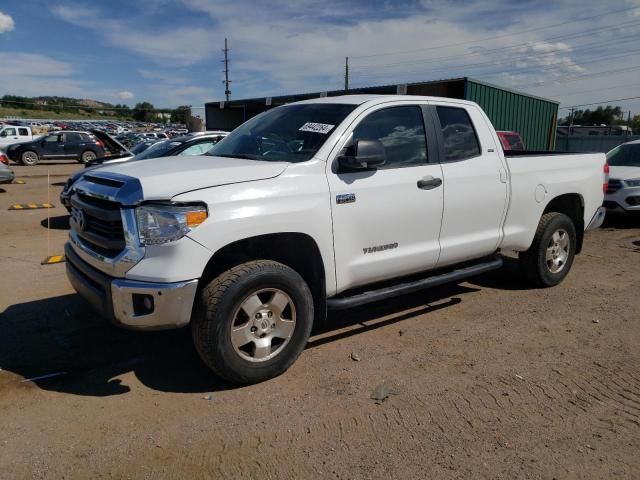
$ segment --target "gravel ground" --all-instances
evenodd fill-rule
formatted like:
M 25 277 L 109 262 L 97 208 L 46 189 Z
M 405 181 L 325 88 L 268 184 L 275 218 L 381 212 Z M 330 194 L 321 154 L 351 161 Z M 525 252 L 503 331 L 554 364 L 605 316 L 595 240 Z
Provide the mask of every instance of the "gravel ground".
M 521 282 L 511 263 L 501 272 L 332 316 L 326 329 L 313 337 L 300 359 L 282 377 L 251 387 L 236 388 L 220 382 L 203 366 L 192 349 L 188 330 L 142 333 L 119 330 L 100 319 L 74 294 L 65 277 L 63 264 L 40 266 L 43 257 L 61 253 L 68 226 L 65 209 L 8 211 L 9 204 L 47 201 L 47 170 L 51 175 L 50 200 L 58 206 L 59 185 L 79 165 L 72 163 L 14 168 L 26 184 L 1 186 L 0 217 L 2 236 L 0 271 L 0 478 L 247 478 L 276 479 L 325 478 L 348 479 L 406 478 L 569 479 L 636 479 L 640 470 L 640 294 L 640 220 L 636 217 L 614 219 L 588 237 L 567 281 L 555 288 L 534 291 Z M 56 373 L 60 375 L 33 381 L 24 380 Z

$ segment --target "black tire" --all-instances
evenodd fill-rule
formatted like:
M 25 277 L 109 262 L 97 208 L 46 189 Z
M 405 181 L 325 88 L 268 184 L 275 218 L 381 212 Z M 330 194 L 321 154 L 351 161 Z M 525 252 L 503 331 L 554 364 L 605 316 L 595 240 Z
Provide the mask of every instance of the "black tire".
M 21 153 L 20 158 L 21 163 L 24 165 L 29 166 L 33 166 L 40 162 L 38 161 L 40 160 L 39 156 L 36 152 L 29 150 L 25 150 L 25 151 Z
M 86 164 L 96 159 L 97 155 L 94 151 L 90 150 L 84 150 L 78 159 L 79 163 Z
M 207 366 L 223 379 L 234 384 L 251 384 L 275 377 L 287 370 L 304 350 L 312 328 L 314 311 L 312 295 L 306 283 L 299 274 L 290 268 L 275 261 L 258 260 L 241 264 L 219 275 L 202 288 L 197 299 L 191 324 L 193 341 L 199 355 Z M 241 306 L 246 299 L 266 289 L 275 289 L 285 293 L 293 306 L 295 314 L 295 323 L 289 339 L 279 347 L 268 346 L 270 350 L 281 348 L 272 358 L 256 361 L 247 360 L 233 345 L 231 331 L 242 310 Z M 246 326 L 254 320 L 248 317 Z M 248 335 L 259 335 L 258 331 Z
M 576 234 L 575 225 L 569 217 L 561 213 L 551 212 L 542 216 L 536 231 L 533 242 L 529 249 L 519 254 L 519 263 L 520 269 L 527 281 L 537 287 L 545 288 L 557 285 L 562 282 L 569 272 L 574 259 L 576 247 Z M 560 238 L 564 238 L 561 232 L 565 233 L 567 237 L 567 255 L 565 260 L 561 261 L 562 256 L 556 253 L 563 249 L 552 239 L 557 232 Z M 548 250 L 550 250 L 551 258 L 547 259 Z

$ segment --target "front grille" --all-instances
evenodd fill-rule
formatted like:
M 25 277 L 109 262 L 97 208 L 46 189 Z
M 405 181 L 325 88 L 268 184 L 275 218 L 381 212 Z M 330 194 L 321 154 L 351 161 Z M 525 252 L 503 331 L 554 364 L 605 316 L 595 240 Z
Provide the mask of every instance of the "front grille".
M 71 198 L 72 209 L 70 223 L 71 227 L 87 246 L 100 255 L 111 258 L 116 256 L 123 251 L 126 245 L 119 203 L 93 197 L 77 192 Z
M 622 186 L 622 182 L 620 180 L 616 179 L 610 179 L 608 183 L 607 193 L 614 193 L 619 190 Z

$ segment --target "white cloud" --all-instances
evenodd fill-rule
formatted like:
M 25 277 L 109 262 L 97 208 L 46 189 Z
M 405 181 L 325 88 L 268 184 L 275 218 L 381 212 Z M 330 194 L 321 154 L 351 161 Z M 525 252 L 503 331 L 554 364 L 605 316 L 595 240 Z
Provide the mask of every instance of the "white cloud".
M 562 78 L 613 68 L 632 58 L 589 63 L 588 58 L 627 50 L 633 41 L 615 43 L 616 35 L 640 33 L 637 26 L 616 27 L 621 18 L 639 14 L 640 9 L 608 15 L 613 11 L 640 4 L 640 0 L 626 0 L 618 6 L 596 0 L 583 0 L 576 11 L 576 2 L 557 2 L 541 8 L 537 2 L 513 2 L 509 0 L 453 0 L 444 4 L 435 0 L 419 0 L 400 8 L 389 2 L 353 3 L 334 0 L 271 0 L 268 5 L 247 0 L 145 0 L 134 5 L 124 20 L 116 20 L 105 11 L 68 4 L 51 8 L 55 15 L 74 25 L 92 30 L 110 45 L 139 55 L 142 60 L 137 73 L 149 83 L 144 94 L 163 101 L 196 104 L 223 97 L 222 76 L 215 67 L 202 74 L 202 65 L 218 65 L 225 35 L 230 39 L 233 98 L 342 88 L 344 57 L 350 56 L 351 85 L 371 85 L 470 76 L 511 87 L 526 89 L 537 82 L 558 82 L 532 91 L 542 96 L 560 98 L 564 91 L 571 92 L 572 83 L 562 87 Z M 177 21 L 171 30 L 153 25 L 153 16 L 173 8 L 181 8 L 199 18 Z M 609 41 L 607 48 L 581 49 L 584 44 Z M 611 79 L 593 77 L 587 86 L 606 85 Z M 604 26 L 599 33 L 586 36 L 574 36 Z M 202 18 L 210 20 L 210 26 L 203 27 Z M 364 58 L 377 52 L 389 55 Z M 588 16 L 589 21 L 575 21 Z
M 30 96 L 53 95 L 79 97 L 88 97 L 91 93 L 87 83 L 74 78 L 75 69 L 71 64 L 59 61 L 50 57 L 38 54 L 16 52 L 10 53 L 0 52 L 0 60 L 2 80 L 0 84 L 0 94 L 10 94 Z
M 15 26 L 15 24 L 13 18 L 7 14 L 6 14 L 1 11 L 0 12 L 0 34 L 14 30 Z
M 116 93 L 115 96 L 123 100 L 130 100 L 130 99 L 134 98 L 134 94 L 132 92 L 125 90 L 124 90 Z

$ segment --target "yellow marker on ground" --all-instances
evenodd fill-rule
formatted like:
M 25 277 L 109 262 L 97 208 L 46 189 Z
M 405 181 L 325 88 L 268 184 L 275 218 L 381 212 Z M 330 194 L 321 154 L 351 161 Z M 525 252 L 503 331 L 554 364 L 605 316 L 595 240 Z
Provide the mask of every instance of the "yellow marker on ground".
M 11 183 L 16 184 L 24 184 L 27 183 L 23 180 L 15 180 Z
M 9 210 L 36 209 L 56 208 L 55 207 L 55 205 L 48 203 L 38 204 L 32 203 L 28 203 L 30 204 L 15 204 L 9 207 Z
M 47 265 L 65 262 L 65 258 L 64 255 L 55 255 L 47 257 L 41 262 L 41 265 Z

